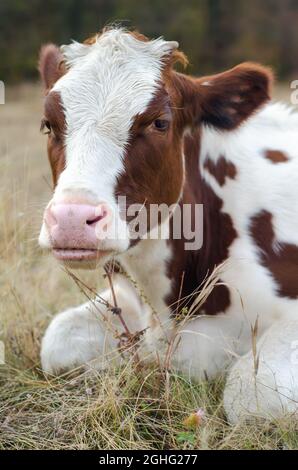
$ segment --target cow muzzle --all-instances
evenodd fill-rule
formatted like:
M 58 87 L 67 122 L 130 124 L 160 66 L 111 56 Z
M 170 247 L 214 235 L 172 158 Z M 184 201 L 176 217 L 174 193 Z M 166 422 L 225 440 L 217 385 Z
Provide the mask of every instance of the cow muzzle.
M 51 248 L 55 257 L 59 260 L 65 262 L 98 261 L 102 258 L 107 256 L 112 252 L 108 247 L 108 241 L 111 236 L 111 230 L 113 219 L 113 214 L 107 204 L 92 205 L 83 203 L 52 203 L 45 209 L 44 222 L 48 232 Z

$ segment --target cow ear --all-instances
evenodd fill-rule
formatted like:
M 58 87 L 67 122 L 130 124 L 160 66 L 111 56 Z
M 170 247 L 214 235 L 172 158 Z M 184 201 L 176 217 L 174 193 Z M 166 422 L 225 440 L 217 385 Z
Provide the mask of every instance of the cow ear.
M 197 80 L 199 105 L 201 110 L 201 121 L 214 126 L 220 129 L 230 130 L 235 128 L 239 125 L 260 107 L 270 99 L 271 87 L 273 79 L 272 72 L 267 68 L 257 64 L 249 63 L 244 63 L 226 72 L 211 76 Z
M 39 62 L 38 67 L 43 84 L 47 93 L 59 78 L 65 73 L 65 67 L 63 61 L 63 56 L 60 50 L 56 45 L 52 44 L 49 44 L 42 46 L 39 57 Z

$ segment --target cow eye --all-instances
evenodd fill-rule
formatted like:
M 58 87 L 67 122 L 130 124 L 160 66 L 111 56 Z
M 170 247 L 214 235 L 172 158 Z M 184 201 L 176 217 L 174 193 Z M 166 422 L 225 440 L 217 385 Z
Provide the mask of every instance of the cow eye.
M 40 131 L 44 133 L 45 135 L 49 135 L 51 133 L 52 129 L 50 122 L 46 119 L 43 119 L 41 122 L 41 124 Z
M 169 121 L 164 119 L 156 119 L 154 122 L 154 128 L 159 131 L 164 131 L 168 130 L 169 126 Z

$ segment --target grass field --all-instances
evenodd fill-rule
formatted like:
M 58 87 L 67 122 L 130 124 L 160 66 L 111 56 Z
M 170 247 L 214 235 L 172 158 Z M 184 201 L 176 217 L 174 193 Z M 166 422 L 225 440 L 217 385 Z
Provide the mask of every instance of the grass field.
M 86 372 L 51 380 L 44 377 L 40 369 L 39 357 L 40 339 L 52 316 L 63 308 L 78 304 L 85 299 L 73 281 L 51 257 L 40 253 L 37 242 L 43 207 L 50 197 L 51 179 L 46 157 L 45 138 L 38 133 L 42 109 L 42 95 L 38 86 L 25 85 L 7 90 L 6 103 L 0 107 L 0 336 L 5 345 L 6 363 L 0 366 L 0 449 L 198 449 L 255 449 L 298 448 L 298 423 L 286 421 L 230 427 L 225 421 L 221 400 L 223 383 L 221 379 L 209 384 L 195 384 L 173 373 L 165 373 L 154 367 L 137 370 L 133 364 L 101 374 L 89 376 Z M 204 409 L 205 417 L 197 427 L 186 426 L 184 419 L 200 408 Z M 80 273 L 92 288 L 102 282 L 99 273 Z M 290 90 L 279 86 L 276 95 L 288 101 Z

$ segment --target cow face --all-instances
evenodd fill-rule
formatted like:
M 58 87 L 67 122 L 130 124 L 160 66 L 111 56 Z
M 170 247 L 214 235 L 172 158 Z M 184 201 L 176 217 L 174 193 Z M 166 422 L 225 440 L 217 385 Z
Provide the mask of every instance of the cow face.
M 160 39 L 149 41 L 138 35 L 118 29 L 108 31 L 84 44 L 75 43 L 62 47 L 62 53 L 54 46 L 45 46 L 41 53 L 40 70 L 46 89 L 45 108 L 42 128 L 48 136 L 48 153 L 53 175 L 54 187 L 53 197 L 46 209 L 39 240 L 42 247 L 52 249 L 57 258 L 74 266 L 95 266 L 97 261 L 105 262 L 112 255 L 126 251 L 132 245 L 131 228 L 131 219 L 144 208 L 165 203 L 170 208 L 178 202 L 183 191 L 184 177 L 183 135 L 189 129 L 205 122 L 226 129 L 235 127 L 268 98 L 268 73 L 258 66 L 244 65 L 222 74 L 197 80 L 175 72 L 171 67 L 175 61 L 184 57 L 177 50 L 177 43 Z M 149 219 L 145 232 L 151 228 Z

